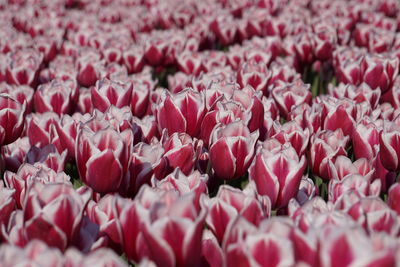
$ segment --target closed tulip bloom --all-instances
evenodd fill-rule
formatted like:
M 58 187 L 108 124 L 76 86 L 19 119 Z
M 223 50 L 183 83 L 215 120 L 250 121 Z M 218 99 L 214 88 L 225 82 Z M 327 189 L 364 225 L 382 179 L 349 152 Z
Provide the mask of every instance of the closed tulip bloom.
M 312 97 L 309 84 L 304 84 L 301 80 L 297 80 L 292 83 L 288 84 L 284 82 L 278 82 L 274 87 L 272 91 L 272 95 L 279 109 L 281 114 L 284 118 L 288 118 L 288 115 L 294 107 L 301 104 L 306 103 L 310 104 Z
M 32 48 L 25 48 L 27 49 L 22 49 L 10 54 L 9 55 L 9 60 L 8 65 L 6 71 L 7 82 L 11 84 L 22 85 L 26 85 L 35 86 L 39 74 L 39 70 L 41 66 L 43 59 L 43 55 L 36 50 Z
M 365 232 L 360 230 L 361 229 L 346 227 L 333 229 L 331 228 L 326 231 L 321 231 L 320 235 L 321 243 L 320 252 L 321 264 L 328 267 L 339 266 L 365 265 L 366 266 L 394 266 L 396 261 L 395 254 L 391 247 L 378 240 L 375 241 L 371 240 L 376 238 L 369 238 Z
M 43 147 L 47 145 L 51 142 L 51 131 L 52 125 L 58 121 L 60 117 L 56 113 L 52 112 L 48 112 L 44 113 L 32 113 L 27 116 L 26 129 L 26 134 L 28 137 L 31 145 L 35 145 L 39 147 Z
M 372 196 L 378 196 L 381 192 L 381 183 L 378 179 L 374 181 L 369 177 L 365 177 L 359 174 L 350 174 L 346 176 L 341 180 L 337 179 L 332 179 L 329 184 L 328 188 L 329 194 L 328 192 L 329 200 L 335 203 L 344 195 L 352 192 L 359 196 L 363 197 Z
M 167 129 L 169 134 L 177 132 L 183 132 L 195 137 L 200 133 L 200 126 L 206 111 L 205 100 L 205 94 L 197 92 L 194 89 L 188 88 L 178 93 L 173 95 L 166 91 L 163 92 L 160 102 L 156 109 L 156 116 L 160 129 Z
M 1 157 L 3 158 L 5 165 L 5 169 L 13 172 L 17 172 L 18 168 L 24 163 L 26 155 L 29 150 L 31 146 L 29 142 L 29 140 L 27 136 L 26 136 L 16 140 L 16 141 L 8 145 L 2 147 L 1 152 Z
M 92 192 L 88 191 L 86 195 L 80 195 L 73 189 L 72 185 L 64 184 L 50 184 L 34 183 L 29 189 L 26 195 L 23 208 L 24 212 L 23 218 L 25 223 L 23 227 L 24 237 L 28 240 L 39 239 L 45 242 L 49 245 L 65 250 L 67 246 L 71 245 L 75 234 L 79 231 L 84 211 Z
M 214 130 L 212 137 L 212 143 L 210 147 L 210 157 L 213 168 L 217 177 L 226 180 L 238 178 L 244 174 L 251 163 L 255 153 L 255 144 L 259 135 L 258 131 L 251 133 L 242 121 L 237 121 L 221 127 Z
M 75 140 L 77 135 L 78 129 L 78 123 L 80 122 L 70 115 L 64 114 L 59 121 L 54 122 L 54 129 L 58 138 L 58 142 L 55 144 L 59 152 L 67 150 L 68 158 L 75 158 Z
M 106 128 L 95 132 L 84 126 L 79 132 L 76 141 L 76 148 L 75 146 L 77 166 L 80 176 L 83 182 L 93 189 L 95 192 L 104 193 L 118 191 L 122 181 L 125 177 L 128 165 L 128 151 L 122 136 L 118 132 L 111 128 Z
M 91 97 L 93 104 L 94 108 L 96 108 L 102 112 L 104 112 L 112 105 L 113 105 L 119 108 L 130 105 L 130 103 L 132 92 L 132 83 L 124 83 L 110 80 L 106 78 L 96 82 L 96 84 L 91 90 Z
M 258 226 L 262 220 L 268 217 L 271 209 L 271 205 L 268 197 L 261 197 L 257 194 L 252 185 L 246 190 L 242 191 L 238 189 L 223 185 L 224 186 L 220 186 L 216 197 L 209 200 L 207 204 L 209 211 L 206 221 L 207 224 L 219 242 L 222 243 L 228 225 L 238 218 L 239 216 L 244 218 L 253 225 Z
M 238 71 L 237 76 L 237 80 L 240 86 L 244 87 L 249 85 L 253 87 L 255 90 L 263 92 L 263 94 L 267 94 L 266 89 L 267 91 L 268 80 L 270 79 L 271 75 L 266 66 L 265 63 L 258 63 L 253 60 L 248 62 L 248 63 L 243 65 Z
M 398 215 L 399 213 L 400 215 L 400 185 L 398 182 L 390 187 L 388 194 L 388 204 L 392 210 L 396 211 Z
M 383 93 L 391 88 L 396 77 L 399 71 L 399 58 L 390 58 L 378 55 L 371 55 L 367 54 L 363 61 L 361 65 L 363 73 L 363 81 L 369 85 L 373 89 L 379 88 Z
M 22 105 L 26 102 L 26 112 L 27 114 L 31 112 L 33 107 L 33 101 L 34 93 L 35 93 L 34 89 L 29 86 L 25 85 L 10 85 L 6 83 L 0 83 L 0 94 L 7 94 L 11 96 L 11 98 L 12 98 L 16 100 Z
M 131 46 L 131 47 L 123 51 L 123 61 L 128 70 L 129 74 L 139 72 L 142 70 L 144 63 L 144 52 L 142 47 L 138 46 Z
M 319 131 L 311 138 L 310 143 L 309 155 L 310 165 L 314 174 L 319 176 L 322 178 L 327 179 L 329 178 L 328 169 L 328 160 L 333 159 L 340 155 L 347 156 L 346 148 L 350 137 L 344 135 L 341 129 L 337 129 L 336 131 Z
M 295 197 L 299 188 L 300 182 L 307 164 L 305 156 L 299 157 L 296 152 L 291 146 L 288 146 L 279 151 L 271 151 L 267 149 L 260 148 L 257 153 L 249 170 L 249 179 L 255 182 L 258 194 L 267 195 L 271 200 L 272 207 L 277 208 L 281 208 L 287 206 L 291 198 Z
M 399 140 L 400 134 L 399 130 L 400 128 L 400 116 L 393 121 L 394 122 L 386 121 L 384 122 L 384 126 L 382 131 L 381 131 L 379 140 L 380 146 L 380 156 L 383 166 L 387 169 L 391 171 L 400 171 L 400 138 Z
M 13 142 L 19 138 L 22 133 L 24 127 L 25 115 L 26 104 L 25 103 L 21 105 L 18 101 L 12 98 L 6 94 L 0 94 L 0 146 L 9 144 Z
M 8 188 L 15 189 L 15 199 L 17 207 L 20 208 L 22 207 L 25 197 L 26 191 L 28 189 L 31 182 L 34 181 L 40 182 L 44 184 L 53 183 L 63 183 L 70 184 L 70 177 L 63 172 L 57 172 L 41 163 L 37 163 L 33 165 L 27 163 L 23 163 L 19 168 L 16 173 L 6 171 L 4 175 L 4 181 Z
M 371 180 L 374 176 L 375 170 L 368 160 L 364 158 L 361 158 L 353 162 L 347 156 L 340 155 L 335 159 L 329 159 L 328 167 L 329 175 L 329 179 L 336 179 L 341 180 L 345 177 L 350 174 L 359 174 L 365 177 L 366 180 Z
M 30 242 L 23 248 L 14 245 L 8 244 L 3 244 L 0 248 L 0 265 L 5 266 L 33 266 L 54 267 L 63 266 L 64 259 L 62 253 L 58 249 L 53 247 L 49 247 L 46 243 L 40 240 L 36 239 Z
M 37 90 L 34 97 L 35 110 L 40 113 L 48 112 L 49 111 L 53 111 L 59 115 L 72 113 L 73 103 L 72 97 L 77 89 L 77 83 L 71 80 L 65 81 L 55 79 L 49 83 L 40 85 Z

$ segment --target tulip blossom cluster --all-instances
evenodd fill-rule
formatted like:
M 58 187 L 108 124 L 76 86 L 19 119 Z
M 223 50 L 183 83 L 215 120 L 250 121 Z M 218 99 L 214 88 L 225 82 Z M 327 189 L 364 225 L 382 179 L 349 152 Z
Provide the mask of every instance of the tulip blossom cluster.
M 398 266 L 400 262 L 400 30 L 400 3 L 396 0 L 210 0 L 5 0 L 0 2 L 0 234 L 0 266 L 88 267 L 95 266 L 231 267 L 236 266 Z

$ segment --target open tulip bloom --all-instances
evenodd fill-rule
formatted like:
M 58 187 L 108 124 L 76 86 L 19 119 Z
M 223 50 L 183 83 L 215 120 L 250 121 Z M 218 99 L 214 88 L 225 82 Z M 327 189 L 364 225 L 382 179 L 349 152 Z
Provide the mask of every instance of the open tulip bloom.
M 41 0 L 3 0 L 0 6 L 0 266 L 81 267 L 165 267 L 295 267 L 400 266 L 400 2 L 396 0 L 170 0 Z

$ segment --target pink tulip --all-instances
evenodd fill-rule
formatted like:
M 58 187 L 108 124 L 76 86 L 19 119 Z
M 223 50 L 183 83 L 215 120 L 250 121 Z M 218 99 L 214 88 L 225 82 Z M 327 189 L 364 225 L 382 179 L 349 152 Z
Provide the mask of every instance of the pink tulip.
M 89 128 L 84 126 L 80 130 L 76 139 L 76 144 L 75 148 L 77 165 L 81 180 L 92 188 L 96 192 L 103 193 L 110 192 L 114 192 L 118 190 L 127 172 L 129 158 L 128 155 L 128 150 L 122 136 L 116 131 L 111 128 L 107 128 L 94 132 Z
M 258 131 L 251 133 L 242 121 L 237 121 L 218 128 L 213 131 L 210 149 L 210 157 L 213 168 L 217 177 L 224 180 L 237 178 L 243 175 L 251 163 L 255 153 L 255 144 L 259 135 Z
M 79 91 L 77 85 L 73 80 L 63 81 L 54 79 L 50 83 L 44 84 L 39 86 L 35 94 L 34 101 L 35 106 L 35 110 L 40 113 L 48 112 L 49 111 L 53 111 L 59 115 L 71 113 L 73 106 L 73 101 L 72 97 L 76 94 L 75 91 Z
M 272 95 L 279 109 L 281 114 L 284 118 L 288 118 L 288 115 L 294 106 L 305 103 L 310 103 L 312 98 L 309 85 L 304 84 L 301 80 L 297 80 L 290 84 L 287 84 L 283 82 L 278 83 L 272 91 Z
M 6 171 L 4 175 L 4 180 L 8 188 L 12 188 L 15 189 L 15 199 L 17 207 L 22 207 L 25 198 L 26 192 L 30 185 L 31 181 L 35 181 L 40 182 L 45 184 L 50 183 L 63 183 L 70 184 L 70 177 L 63 172 L 56 172 L 41 163 L 37 163 L 33 165 L 27 163 L 23 163 L 20 167 L 16 173 Z
M 314 174 L 319 176 L 325 179 L 329 179 L 328 167 L 328 163 L 329 159 L 335 159 L 337 156 L 342 155 L 347 156 L 346 148 L 350 137 L 344 135 L 341 129 L 337 129 L 336 131 L 321 131 L 317 133 L 311 138 L 310 143 L 309 158 L 310 162 L 310 166 Z
M 204 94 L 196 92 L 192 89 L 188 88 L 174 95 L 172 95 L 166 91 L 162 94 L 160 102 L 156 109 L 156 117 L 160 129 L 167 129 L 169 134 L 177 132 L 185 132 L 194 137 L 200 132 L 200 126 L 206 111 L 205 100 Z M 173 116 L 174 120 L 170 120 Z
M 103 112 L 111 105 L 113 105 L 119 108 L 129 105 L 131 99 L 132 89 L 132 84 L 128 83 L 122 83 L 105 79 L 97 81 L 95 86 L 91 90 L 91 97 L 93 104 L 94 108 L 96 108 Z
M 267 195 L 271 200 L 272 207 L 277 208 L 281 208 L 287 206 L 291 198 L 296 196 L 296 194 L 299 189 L 300 182 L 307 164 L 306 160 L 304 156 L 299 157 L 294 149 L 290 146 L 278 150 L 277 149 L 269 150 L 265 148 L 259 148 L 252 164 L 249 169 L 249 179 L 255 182 L 258 194 Z
M 6 94 L 0 94 L 0 145 L 6 145 L 11 143 L 18 139 L 20 136 L 24 127 L 25 114 L 26 104 L 21 104 Z

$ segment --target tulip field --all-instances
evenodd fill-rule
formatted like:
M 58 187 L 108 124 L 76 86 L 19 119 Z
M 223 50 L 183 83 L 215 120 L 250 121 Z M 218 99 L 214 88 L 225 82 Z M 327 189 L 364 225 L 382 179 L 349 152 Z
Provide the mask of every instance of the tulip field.
M 0 0 L 0 267 L 327 267 L 400 267 L 400 0 Z

